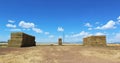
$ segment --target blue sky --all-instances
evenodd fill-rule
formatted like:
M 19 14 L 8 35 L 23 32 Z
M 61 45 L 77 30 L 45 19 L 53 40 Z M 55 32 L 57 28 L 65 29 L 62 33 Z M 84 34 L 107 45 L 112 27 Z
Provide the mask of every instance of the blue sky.
M 31 35 L 35 36 L 37 42 L 57 42 L 57 40 L 60 36 L 61 38 L 64 32 L 64 40 L 67 42 L 75 42 L 82 41 L 82 38 L 87 36 L 94 35 L 106 35 L 107 37 L 107 42 L 120 42 L 120 29 L 119 31 L 120 25 L 120 3 L 119 5 L 120 0 L 0 0 L 0 41 L 7 41 L 10 37 L 10 33 L 13 32 L 24 32 Z

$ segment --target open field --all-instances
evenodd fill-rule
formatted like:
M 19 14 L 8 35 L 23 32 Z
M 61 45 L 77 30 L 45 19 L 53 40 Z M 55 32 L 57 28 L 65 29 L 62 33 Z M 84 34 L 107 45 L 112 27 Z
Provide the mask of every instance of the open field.
M 46 46 L 42 45 L 44 46 L 29 47 L 21 48 L 13 48 L 9 47 L 5 48 L 4 46 L 4 48 L 0 48 L 0 63 L 120 63 L 120 46 L 116 46 L 100 47 L 93 47 L 83 46 L 77 45 L 73 46 L 75 45 L 60 46 L 54 45 L 56 46 Z

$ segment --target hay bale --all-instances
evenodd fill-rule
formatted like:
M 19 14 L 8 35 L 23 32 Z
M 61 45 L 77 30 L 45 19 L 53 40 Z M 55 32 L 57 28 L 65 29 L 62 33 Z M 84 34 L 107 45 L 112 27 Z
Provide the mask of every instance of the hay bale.
M 58 45 L 62 45 L 62 38 L 59 38 L 58 41 Z
M 106 46 L 106 36 L 88 36 L 90 37 L 83 38 L 83 44 L 89 46 Z
M 87 38 L 83 38 L 83 45 L 86 45 L 87 43 Z
M 18 32 L 14 33 L 11 33 L 11 38 L 12 39 L 8 40 L 8 46 L 11 47 L 21 47 L 34 46 L 36 45 L 35 41 L 35 37 L 24 33 L 22 32 Z

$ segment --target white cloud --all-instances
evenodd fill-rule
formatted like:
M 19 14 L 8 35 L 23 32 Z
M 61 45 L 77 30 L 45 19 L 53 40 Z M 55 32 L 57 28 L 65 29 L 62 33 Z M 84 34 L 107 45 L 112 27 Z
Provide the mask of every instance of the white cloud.
M 80 33 L 72 35 L 72 37 L 77 37 L 82 36 L 83 37 L 92 35 L 87 32 L 83 31 L 80 32 Z
M 120 20 L 119 20 L 115 23 L 120 24 Z
M 65 30 L 61 27 L 58 27 L 57 31 L 62 32 Z
M 89 23 L 87 23 L 83 26 L 89 27 L 88 30 L 92 30 L 91 26 L 92 27 L 93 26 Z
M 88 35 L 90 33 L 83 31 L 79 33 L 81 36 Z
M 105 30 L 108 29 L 112 29 L 116 28 L 115 25 L 116 23 L 112 20 L 111 20 L 104 25 L 100 27 L 101 26 L 96 27 L 95 29 Z
M 49 38 L 54 38 L 55 36 L 54 35 L 50 35 Z
M 37 33 L 42 33 L 43 31 L 41 29 L 37 28 L 33 28 L 31 29 Z
M 120 16 L 116 19 L 118 20 L 117 22 L 119 25 L 120 21 Z
M 12 20 L 8 20 L 9 23 L 14 23 L 16 22 Z
M 116 19 L 120 20 L 120 16 Z
M 45 32 L 45 35 L 49 35 L 50 33 L 49 32 Z
M 34 32 L 38 33 L 42 33 L 44 32 L 40 29 L 35 27 L 35 24 L 30 22 L 20 21 L 19 24 L 20 27 L 25 28 L 22 30 L 28 30 L 32 29 Z
M 75 34 L 69 35 L 65 35 L 65 41 L 78 41 L 76 42 L 81 41 L 82 41 L 84 37 L 90 36 L 95 35 L 93 36 L 98 36 L 105 35 L 105 34 L 101 32 L 93 33 L 87 32 L 85 31 L 81 31 L 81 32 Z
M 106 34 L 99 32 L 98 31 L 95 35 L 99 36 L 104 35 Z
M 35 24 L 33 23 L 22 21 L 20 21 L 19 26 L 23 28 L 34 28 L 35 26 Z
M 93 35 L 88 32 L 82 31 L 81 32 L 74 34 L 69 35 L 65 35 L 64 39 L 65 38 L 64 40 L 69 42 L 70 41 L 71 42 L 75 42 L 82 41 L 84 37 L 85 37 Z
M 93 27 L 92 26 L 90 23 L 86 23 L 85 26 L 89 27 Z
M 16 25 L 10 24 L 6 24 L 6 27 L 12 28 L 16 28 Z

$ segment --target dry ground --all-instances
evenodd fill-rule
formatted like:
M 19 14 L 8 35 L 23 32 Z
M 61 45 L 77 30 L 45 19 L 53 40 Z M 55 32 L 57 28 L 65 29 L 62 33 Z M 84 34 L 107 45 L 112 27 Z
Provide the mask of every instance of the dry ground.
M 0 63 L 120 63 L 120 46 L 118 47 L 110 46 L 112 47 L 93 47 L 81 46 L 75 45 L 77 46 L 38 46 L 34 47 L 18 48 L 9 48 L 11 47 L 5 48 L 0 48 Z

